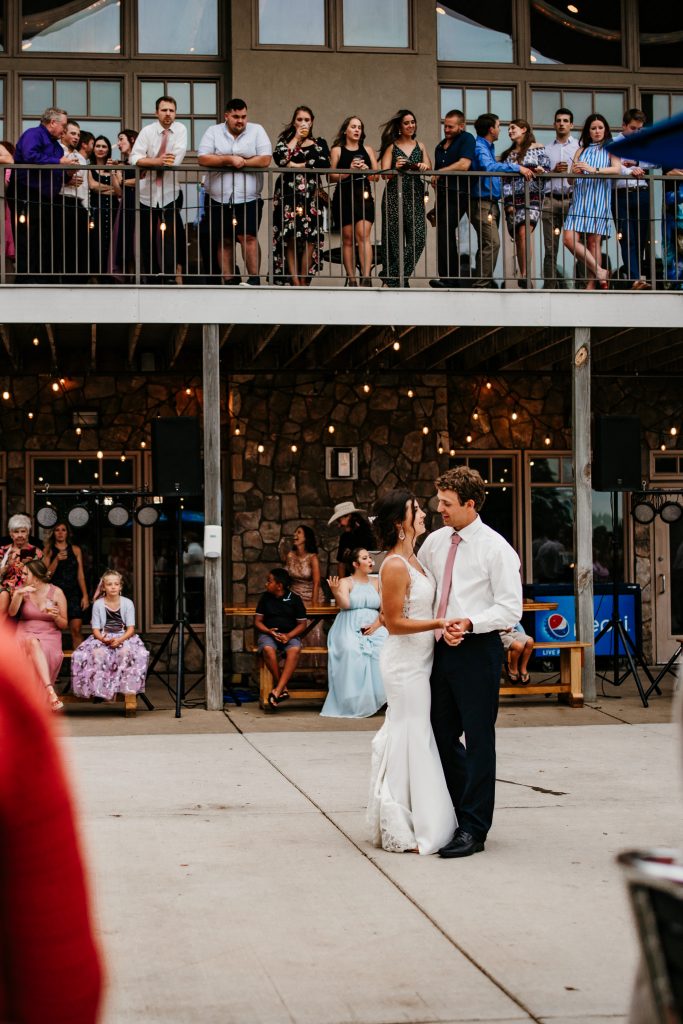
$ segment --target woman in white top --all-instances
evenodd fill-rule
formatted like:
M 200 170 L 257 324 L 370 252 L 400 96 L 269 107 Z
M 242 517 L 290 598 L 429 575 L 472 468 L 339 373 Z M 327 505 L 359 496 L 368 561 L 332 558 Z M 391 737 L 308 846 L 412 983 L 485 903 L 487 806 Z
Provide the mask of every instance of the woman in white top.
M 447 628 L 447 620 L 433 618 L 434 585 L 424 572 L 414 553 L 415 542 L 425 531 L 425 516 L 414 495 L 406 490 L 395 490 L 376 502 L 374 527 L 381 545 L 388 552 L 380 571 L 380 588 L 383 618 L 389 634 L 380 655 L 380 666 L 388 703 L 385 724 L 373 740 L 370 796 L 367 816 L 373 844 L 392 852 L 435 853 L 450 840 L 457 823 L 430 723 L 430 677 L 434 645 L 434 630 Z

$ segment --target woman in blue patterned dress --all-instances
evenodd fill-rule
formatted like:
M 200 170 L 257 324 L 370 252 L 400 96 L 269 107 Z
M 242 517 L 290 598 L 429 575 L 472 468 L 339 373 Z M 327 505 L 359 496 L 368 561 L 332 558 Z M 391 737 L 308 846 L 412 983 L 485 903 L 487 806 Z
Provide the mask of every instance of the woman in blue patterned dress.
M 571 169 L 571 174 L 581 174 L 587 177 L 574 179 L 573 199 L 564 226 L 564 244 L 575 257 L 585 265 L 588 277 L 585 289 L 594 290 L 597 282 L 602 289 L 607 289 L 609 284 L 609 272 L 601 264 L 601 246 L 603 237 L 610 237 L 612 233 L 611 182 L 607 176 L 619 174 L 621 169 L 620 160 L 605 149 L 605 145 L 612 137 L 608 123 L 600 113 L 589 115 L 585 123 Z
M 376 713 L 386 701 L 379 665 L 379 654 L 388 634 L 380 620 L 380 601 L 377 580 L 369 578 L 375 564 L 367 549 L 357 548 L 351 554 L 353 574 L 343 578 L 331 577 L 328 581 L 340 610 L 328 635 L 328 680 L 329 692 L 320 715 L 331 717 L 368 717 Z

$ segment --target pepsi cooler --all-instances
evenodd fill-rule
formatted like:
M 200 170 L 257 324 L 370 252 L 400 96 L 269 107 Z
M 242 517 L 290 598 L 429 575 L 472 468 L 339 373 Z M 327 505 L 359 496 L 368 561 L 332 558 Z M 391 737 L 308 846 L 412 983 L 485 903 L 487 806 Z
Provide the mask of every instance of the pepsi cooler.
M 559 658 L 559 649 L 552 643 L 576 639 L 575 603 L 573 586 L 569 584 L 530 584 L 524 586 L 525 599 L 541 602 L 556 602 L 558 606 L 555 611 L 536 611 L 525 613 L 523 620 L 524 629 L 538 643 L 547 642 L 547 646 L 534 649 L 535 659 Z M 619 616 L 626 632 L 636 648 L 640 651 L 642 640 L 641 597 L 640 587 L 636 584 L 619 583 L 617 587 Z M 614 590 L 612 584 L 597 584 L 594 589 L 594 636 L 598 634 L 611 619 Z M 596 647 L 596 657 L 612 657 L 614 650 L 614 634 L 611 630 L 607 635 L 602 637 Z M 623 643 L 619 641 L 619 655 L 625 655 Z

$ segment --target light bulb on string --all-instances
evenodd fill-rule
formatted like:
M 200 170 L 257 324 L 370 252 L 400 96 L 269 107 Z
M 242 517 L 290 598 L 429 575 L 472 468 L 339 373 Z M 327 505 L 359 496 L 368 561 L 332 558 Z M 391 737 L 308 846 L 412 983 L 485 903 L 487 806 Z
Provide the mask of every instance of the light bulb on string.
M 28 419 L 31 420 L 34 418 L 34 414 L 31 410 L 27 415 L 28 415 Z
M 22 212 L 19 216 L 18 220 L 21 225 L 25 224 L 27 219 L 25 214 L 23 213 Z
M 663 442 L 660 446 L 660 450 L 663 452 L 666 451 L 666 444 L 664 443 Z
M 479 415 L 477 411 L 475 411 L 472 415 L 472 419 L 475 421 L 477 421 L 479 417 Z
M 335 430 L 335 426 L 330 424 L 327 429 L 328 429 L 328 433 L 333 434 L 334 434 Z
M 240 436 L 241 432 L 241 430 L 239 426 L 237 426 L 236 428 L 235 426 L 234 435 L 236 436 Z
M 33 342 L 32 342 L 35 347 L 38 347 L 40 343 L 39 339 L 37 336 L 33 338 Z
M 414 391 L 411 389 L 409 389 L 407 393 L 407 396 L 412 399 L 414 396 Z
M 120 456 L 120 460 L 123 464 L 125 462 L 127 457 L 125 452 L 122 452 Z
M 393 350 L 397 352 L 400 350 L 400 342 L 397 340 L 393 342 Z
M 298 451 L 298 447 L 296 444 L 292 444 L 290 447 L 290 449 L 292 453 L 296 453 Z
M 449 454 L 452 457 L 456 456 L 455 455 L 455 449 L 451 448 Z
M 422 432 L 425 436 L 429 434 L 429 428 L 428 426 L 425 426 L 422 428 Z
M 366 394 L 370 392 L 370 385 L 367 383 L 366 382 L 363 386 L 363 390 Z
M 471 434 L 467 434 L 466 437 L 466 443 L 470 444 L 472 441 L 472 436 Z
M 159 226 L 159 229 L 161 232 L 165 232 L 167 228 L 166 224 L 163 220 Z
M 492 386 L 492 384 L 491 382 L 487 380 L 485 384 L 485 386 L 487 390 L 491 390 Z
M 188 386 L 185 390 L 185 394 L 189 397 L 192 393 L 192 389 L 189 387 Z
M 517 421 L 518 417 L 518 416 L 517 412 L 513 411 L 511 415 L 511 419 L 514 421 Z
M 445 452 L 444 451 L 443 445 L 439 445 L 438 450 L 438 454 L 441 455 Z
M 2 396 L 3 400 L 9 400 L 10 396 L 10 392 L 7 390 L 2 391 Z
M 75 434 L 80 437 L 82 434 L 82 428 L 79 426 L 78 425 L 75 429 Z
M 99 460 L 103 459 L 104 455 L 102 450 L 98 450 L 96 454 L 97 459 Z
M 551 437 L 546 435 L 544 439 L 544 443 L 546 446 L 550 446 L 551 442 Z
M 672 437 L 676 437 L 678 432 L 676 427 L 674 425 L 670 430 L 670 434 Z M 3 397 L 5 397 L 4 395 L 3 393 Z
M 57 393 L 59 390 L 59 384 L 57 381 L 53 381 L 52 385 L 51 386 L 53 392 Z
M 264 445 L 261 442 L 257 447 L 257 452 L 260 454 L 264 453 L 265 449 Z
M 146 448 L 146 441 L 142 440 L 140 443 L 141 450 Z

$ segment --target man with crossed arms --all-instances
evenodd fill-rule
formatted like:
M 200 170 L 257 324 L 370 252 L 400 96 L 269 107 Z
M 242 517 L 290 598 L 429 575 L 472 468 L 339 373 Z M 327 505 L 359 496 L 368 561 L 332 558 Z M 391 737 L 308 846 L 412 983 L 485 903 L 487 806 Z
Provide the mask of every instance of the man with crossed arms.
M 498 708 L 500 679 L 504 654 L 499 631 L 513 627 L 522 617 L 522 592 L 519 556 L 501 535 L 483 523 L 478 514 L 485 500 L 485 486 L 478 472 L 462 465 L 444 473 L 437 480 L 438 509 L 445 526 L 429 535 L 419 551 L 419 560 L 436 583 L 436 617 L 455 621 L 448 633 L 437 635 L 431 679 L 432 696 L 431 721 L 444 772 L 459 824 L 450 842 L 438 852 L 442 858 L 462 857 L 483 851 L 494 811 L 496 762 L 495 725 Z

